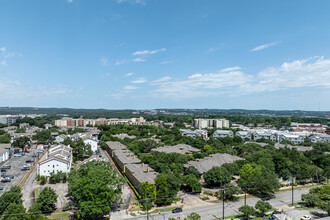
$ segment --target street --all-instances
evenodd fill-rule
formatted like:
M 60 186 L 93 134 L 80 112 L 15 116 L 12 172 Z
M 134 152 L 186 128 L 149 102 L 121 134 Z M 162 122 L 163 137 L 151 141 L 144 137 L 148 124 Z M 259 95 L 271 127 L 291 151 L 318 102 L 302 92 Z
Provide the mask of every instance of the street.
M 166 219 L 173 217 L 179 217 L 183 218 L 190 214 L 190 213 L 194 212 L 199 214 L 203 220 L 207 220 L 218 219 L 222 216 L 223 212 L 222 211 L 222 203 L 214 204 L 209 202 L 209 205 L 197 207 L 185 208 L 183 206 L 183 212 L 174 214 L 172 213 L 165 213 Z M 268 201 L 274 208 L 282 209 L 280 208 L 286 205 L 291 204 L 292 198 L 291 191 L 281 192 L 276 194 L 276 198 Z M 233 202 L 225 202 L 225 217 L 234 215 L 241 214 L 238 210 L 240 206 L 244 205 L 244 199 L 240 199 L 239 201 Z M 301 195 L 307 193 L 308 193 L 309 189 L 294 190 L 294 202 L 301 201 Z M 259 199 L 259 198 L 254 197 L 252 198 L 247 198 L 246 204 L 250 206 L 254 206 Z M 149 219 L 158 220 L 163 220 L 164 218 L 163 213 L 159 214 L 155 214 L 149 215 Z M 138 217 L 133 217 L 130 219 L 138 219 L 140 220 L 148 218 L 145 216 L 140 216 Z

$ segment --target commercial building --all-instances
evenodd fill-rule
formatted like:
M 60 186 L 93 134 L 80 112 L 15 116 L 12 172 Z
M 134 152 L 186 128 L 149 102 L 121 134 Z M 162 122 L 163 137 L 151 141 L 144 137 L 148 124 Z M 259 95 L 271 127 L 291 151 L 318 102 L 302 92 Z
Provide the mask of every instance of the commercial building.
M 227 137 L 233 137 L 234 135 L 233 131 L 229 130 L 217 130 L 213 133 L 213 137 L 216 139 L 217 138 L 221 138 L 229 136 Z
M 155 148 L 150 151 L 154 152 L 158 152 L 171 153 L 188 154 L 198 153 L 202 151 L 201 150 L 193 147 L 189 145 L 185 144 L 179 144 L 177 145 L 171 146 L 167 146 Z
M 230 126 L 230 122 L 228 120 L 224 119 L 203 119 L 199 118 L 201 119 L 194 119 L 194 127 L 199 129 L 210 128 L 229 128 Z
M 38 174 L 42 176 L 50 176 L 52 172 L 53 173 L 55 174 L 61 171 L 65 173 L 69 173 L 71 169 L 72 161 L 72 148 L 68 146 L 62 145 L 58 145 L 49 149 L 46 155 L 46 159 L 38 163 Z

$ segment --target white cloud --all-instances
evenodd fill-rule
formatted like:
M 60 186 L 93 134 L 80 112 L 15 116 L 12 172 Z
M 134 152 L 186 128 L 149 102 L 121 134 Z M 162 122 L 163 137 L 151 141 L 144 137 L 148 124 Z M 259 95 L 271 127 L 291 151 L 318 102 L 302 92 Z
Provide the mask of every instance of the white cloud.
M 151 84 L 157 86 L 155 90 L 150 91 L 150 95 L 157 97 L 172 98 L 182 98 L 230 96 L 240 96 L 246 94 L 261 92 L 270 92 L 298 88 L 321 87 L 326 88 L 330 88 L 330 59 L 325 59 L 322 57 L 311 57 L 311 58 L 284 63 L 278 67 L 270 67 L 265 69 L 254 75 L 244 73 L 240 67 L 232 67 L 226 68 L 214 73 L 203 74 L 199 73 L 193 74 L 184 79 L 178 80 L 166 80 Z
M 168 76 L 164 76 L 164 77 L 151 81 L 150 85 L 161 85 L 159 84 L 163 85 L 167 82 L 172 79 L 172 78 Z
M 104 57 L 100 59 L 101 64 L 104 66 L 110 65 L 109 64 L 109 60 L 106 58 Z
M 144 62 L 148 60 L 141 58 L 136 58 L 132 60 L 134 61 L 132 62 Z
M 140 77 L 142 78 L 139 78 L 133 81 L 131 81 L 131 83 L 138 84 L 147 82 L 147 81 L 144 77 Z
M 137 51 L 132 54 L 133 56 L 146 55 L 156 54 L 157 53 L 166 51 L 166 48 L 160 48 L 162 49 L 154 50 L 147 50 Z
M 133 4 L 146 5 L 146 0 L 116 0 L 117 3 L 121 3 L 128 2 Z
M 129 60 L 124 59 L 122 60 L 116 60 L 115 65 L 121 65 L 125 63 L 129 62 Z
M 110 74 L 109 72 L 108 72 L 102 75 L 106 77 L 111 75 Z
M 0 50 L 0 65 L 7 66 L 7 61 L 9 58 L 18 57 L 22 56 L 22 54 L 17 52 L 8 51 L 6 47 L 1 47 Z
M 131 76 L 135 73 L 132 72 L 128 72 L 130 73 L 126 73 L 125 76 Z
M 173 61 L 162 61 L 164 62 L 160 62 L 160 64 L 167 64 L 175 62 Z
M 139 88 L 135 86 L 131 86 L 127 85 L 126 87 L 125 85 L 123 89 L 128 90 L 134 90 Z
M 250 50 L 253 51 L 258 51 L 268 48 L 272 46 L 274 46 L 280 43 L 280 42 L 275 41 L 273 42 L 272 42 L 258 46 Z

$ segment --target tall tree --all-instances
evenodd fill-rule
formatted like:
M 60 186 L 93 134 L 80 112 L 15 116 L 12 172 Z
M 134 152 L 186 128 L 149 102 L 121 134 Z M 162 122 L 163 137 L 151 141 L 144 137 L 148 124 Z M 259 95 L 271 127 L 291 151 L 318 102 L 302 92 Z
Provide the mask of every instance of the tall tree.
M 39 204 L 40 204 L 41 210 L 42 211 L 53 211 L 55 208 L 55 204 L 57 200 L 58 195 L 56 194 L 55 190 L 49 187 L 45 187 L 40 193 L 38 198 L 36 202 Z
M 119 177 L 117 173 L 109 162 L 99 161 L 91 161 L 82 165 L 77 169 L 70 172 L 68 180 L 68 189 L 69 193 L 72 197 L 74 205 L 77 209 L 77 219 L 94 219 L 99 217 L 109 212 L 113 203 L 120 201 L 121 195 L 121 191 L 123 183 L 123 179 Z

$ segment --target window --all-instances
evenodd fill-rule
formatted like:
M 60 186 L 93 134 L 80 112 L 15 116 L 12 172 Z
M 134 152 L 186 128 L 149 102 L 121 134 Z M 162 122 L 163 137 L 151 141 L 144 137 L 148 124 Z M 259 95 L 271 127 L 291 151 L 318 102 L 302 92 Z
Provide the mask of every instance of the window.
M 56 165 L 53 165 L 53 169 L 55 166 Z
M 50 167 L 50 165 L 47 166 Z
M 57 166 L 59 166 L 58 163 Z

